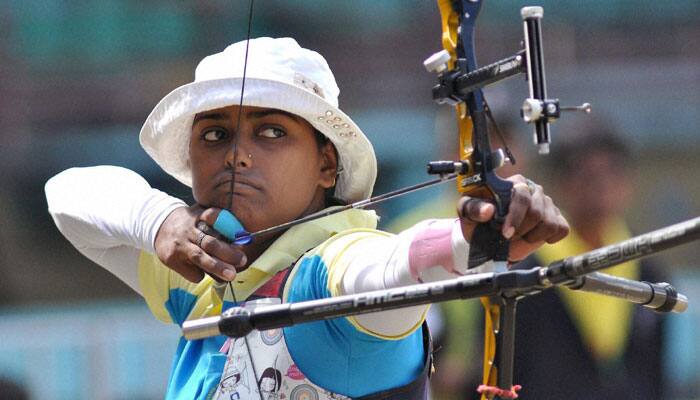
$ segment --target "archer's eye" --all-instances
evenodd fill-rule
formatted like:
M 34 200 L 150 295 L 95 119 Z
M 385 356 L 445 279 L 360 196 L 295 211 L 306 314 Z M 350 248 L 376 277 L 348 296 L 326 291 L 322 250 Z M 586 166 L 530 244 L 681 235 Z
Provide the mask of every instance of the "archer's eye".
M 272 138 L 272 139 L 281 137 L 286 136 L 286 132 L 283 130 L 279 128 L 272 127 L 268 127 L 259 131 L 258 135 L 267 138 Z
M 225 138 L 227 134 L 225 130 L 214 128 L 213 129 L 209 129 L 203 132 L 202 137 L 205 141 L 210 142 L 214 142 L 219 141 Z

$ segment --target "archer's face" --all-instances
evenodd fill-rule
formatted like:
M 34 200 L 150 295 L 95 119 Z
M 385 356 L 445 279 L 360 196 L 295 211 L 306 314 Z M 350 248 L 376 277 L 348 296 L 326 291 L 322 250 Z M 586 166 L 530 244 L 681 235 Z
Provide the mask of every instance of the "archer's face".
M 562 182 L 561 199 L 568 213 L 576 216 L 580 219 L 604 220 L 613 216 L 620 215 L 628 207 L 633 188 L 631 177 L 624 166 L 620 166 L 615 154 L 600 151 L 577 158 L 576 169 L 569 173 Z
M 228 208 L 233 170 L 235 174 L 233 186 L 232 211 L 248 231 L 252 232 L 289 221 L 321 209 L 324 205 L 324 190 L 334 184 L 337 162 L 334 150 L 330 143 L 319 147 L 312 126 L 305 120 L 293 114 L 273 109 L 243 106 L 239 131 L 235 136 L 239 106 L 230 106 L 200 113 L 195 116 L 189 147 L 193 192 L 196 202 L 205 207 Z M 234 139 L 238 141 L 234 158 Z

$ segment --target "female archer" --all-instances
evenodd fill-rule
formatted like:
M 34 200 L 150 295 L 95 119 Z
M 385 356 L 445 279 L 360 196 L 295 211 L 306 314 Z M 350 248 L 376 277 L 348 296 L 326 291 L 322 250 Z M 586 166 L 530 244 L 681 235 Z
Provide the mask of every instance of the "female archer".
M 237 221 L 251 233 L 305 216 L 336 205 L 369 198 L 377 174 L 374 150 L 362 131 L 338 106 L 338 87 L 325 59 L 317 53 L 300 47 L 293 39 L 260 38 L 231 45 L 223 51 L 207 57 L 197 66 L 194 82 L 177 88 L 162 99 L 148 117 L 140 133 L 141 145 L 161 168 L 191 188 L 196 202 L 193 206 L 150 187 L 144 179 L 127 169 L 107 166 L 69 169 L 52 178 L 45 186 L 49 210 L 62 234 L 84 255 L 104 267 L 142 295 L 157 319 L 181 325 L 184 321 L 215 315 L 239 302 L 253 307 L 260 302 L 297 302 L 455 277 L 468 273 L 469 242 L 477 224 L 491 220 L 495 207 L 485 200 L 462 198 L 458 205 L 459 219 L 424 221 L 397 235 L 376 230 L 377 215 L 372 211 L 354 209 L 297 225 L 282 233 L 260 236 L 247 246 L 232 245 L 216 233 Z M 273 365 L 282 373 L 273 375 L 281 398 L 425 398 L 430 361 L 429 337 L 423 322 L 427 305 L 298 325 L 276 332 L 253 332 L 242 340 L 231 341 L 221 337 L 190 341 L 180 338 L 166 397 L 183 399 L 234 398 L 259 398 L 262 371 Z M 568 233 L 568 224 L 542 188 L 515 175 L 512 204 L 501 231 L 511 242 L 510 261 L 520 260 L 546 242 L 556 242 Z

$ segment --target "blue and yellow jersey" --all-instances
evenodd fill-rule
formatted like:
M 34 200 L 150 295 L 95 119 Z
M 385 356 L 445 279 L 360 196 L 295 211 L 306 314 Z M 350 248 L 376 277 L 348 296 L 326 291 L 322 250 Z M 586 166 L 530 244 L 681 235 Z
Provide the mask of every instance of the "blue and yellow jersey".
M 333 320 L 305 323 L 283 329 L 288 350 L 301 372 L 314 383 L 330 391 L 352 397 L 356 397 L 407 384 L 415 379 L 423 370 L 424 362 L 423 332 L 417 326 L 401 335 L 394 337 L 385 337 L 362 328 L 353 318 L 339 318 Z M 354 253 L 353 246 L 359 241 L 385 237 L 389 234 L 376 230 L 377 218 L 373 211 L 351 210 L 294 227 L 281 236 L 248 268 L 238 274 L 233 285 L 236 298 L 239 302 L 246 299 L 278 272 L 293 267 L 285 286 L 283 302 L 295 302 L 325 298 L 339 294 L 340 281 Z M 184 321 L 217 315 L 227 308 L 236 305 L 227 285 L 219 286 L 208 276 L 198 283 L 189 282 L 161 263 L 155 255 L 143 252 L 139 261 L 139 278 L 142 294 L 154 315 L 161 321 L 181 325 Z M 227 338 L 221 336 L 190 342 L 181 337 L 174 359 L 166 398 L 206 399 L 214 391 L 221 378 L 227 355 L 219 351 Z

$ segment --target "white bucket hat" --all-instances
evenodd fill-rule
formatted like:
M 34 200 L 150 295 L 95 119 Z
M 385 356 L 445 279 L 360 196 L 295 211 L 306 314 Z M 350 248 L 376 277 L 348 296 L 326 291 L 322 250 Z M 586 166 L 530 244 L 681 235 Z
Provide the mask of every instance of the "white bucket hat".
M 334 196 L 349 203 L 369 198 L 377 175 L 377 163 L 372 145 L 357 125 L 337 107 L 339 91 L 333 75 L 325 59 L 318 53 L 301 47 L 291 38 L 259 38 L 250 40 L 243 101 L 243 105 L 278 109 L 300 116 L 331 140 L 339 154 L 339 173 Z M 246 42 L 242 41 L 229 46 L 222 52 L 205 57 L 196 68 L 194 82 L 179 87 L 164 97 L 149 115 L 140 132 L 140 142 L 147 153 L 168 173 L 187 186 L 191 186 L 191 175 L 188 150 L 194 116 L 201 112 L 239 104 L 243 77 Z

